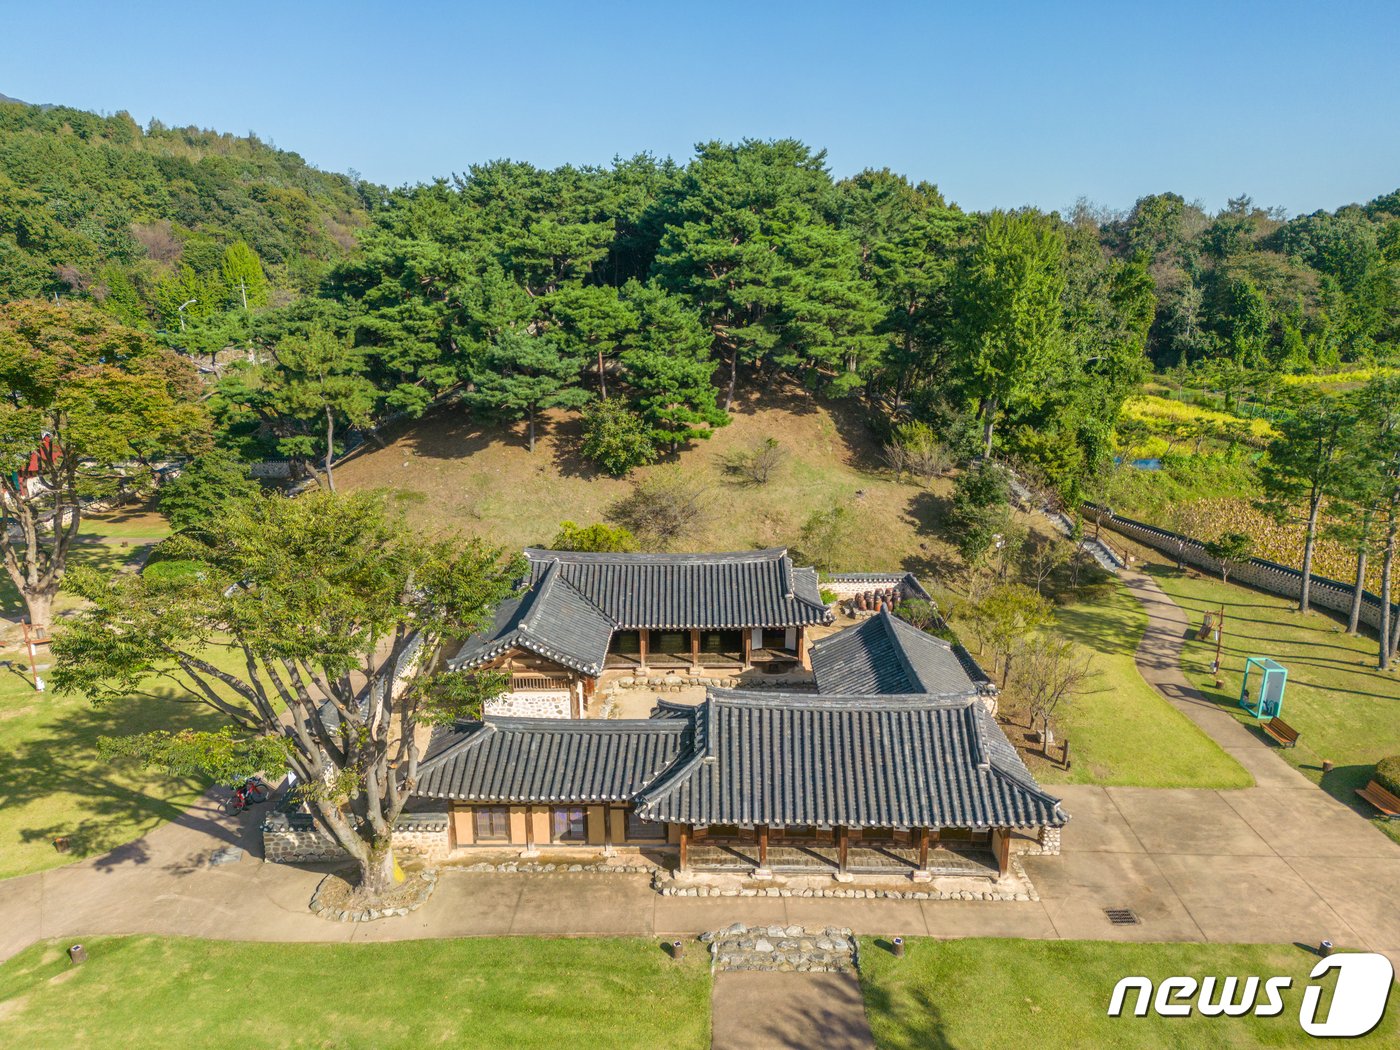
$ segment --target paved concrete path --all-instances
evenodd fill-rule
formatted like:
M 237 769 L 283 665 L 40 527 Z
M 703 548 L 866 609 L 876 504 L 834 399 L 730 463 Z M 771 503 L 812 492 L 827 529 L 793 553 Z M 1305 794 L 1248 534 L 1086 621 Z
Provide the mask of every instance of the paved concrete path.
M 874 1050 L 875 1044 L 866 1015 L 858 979 L 854 974 L 814 973 L 723 972 L 716 975 L 712 995 L 712 1050 L 813 1050 Z
M 0 961 L 38 939 L 137 933 L 267 941 L 379 941 L 433 937 L 523 935 L 689 935 L 733 923 L 851 927 L 860 934 L 1240 942 L 1319 942 L 1385 951 L 1400 965 L 1400 846 L 1296 772 L 1242 724 L 1195 693 L 1180 673 L 1177 655 L 1186 631 L 1185 615 L 1144 576 L 1123 576 L 1150 611 L 1150 624 L 1137 655 L 1142 674 L 1254 774 L 1258 786 L 1234 791 L 1153 789 L 1072 785 L 1057 787 L 1071 816 L 1060 857 L 1027 857 L 1022 862 L 1043 898 L 1038 902 L 988 902 L 659 897 L 644 876 L 586 873 L 536 875 L 473 873 L 447 868 L 432 901 L 412 915 L 361 926 L 326 922 L 308 913 L 305 905 L 325 869 L 261 864 L 254 815 L 223 817 L 211 801 L 113 853 L 35 875 L 0 881 Z M 1137 926 L 1112 926 L 1104 908 L 1132 908 L 1142 920 Z M 231 844 L 246 851 L 235 863 L 211 864 L 212 854 Z

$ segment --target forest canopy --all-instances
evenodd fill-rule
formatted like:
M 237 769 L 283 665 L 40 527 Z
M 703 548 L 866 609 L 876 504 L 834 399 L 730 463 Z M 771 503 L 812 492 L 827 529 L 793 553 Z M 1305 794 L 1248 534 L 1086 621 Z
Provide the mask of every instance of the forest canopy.
M 80 297 L 198 360 L 221 353 L 246 360 L 222 367 L 211 405 L 229 442 L 248 455 L 282 454 L 330 468 L 337 442 L 387 419 L 454 402 L 483 419 L 535 421 L 547 409 L 584 410 L 606 468 L 618 474 L 699 440 L 726 423 L 733 403 L 781 379 L 827 397 L 866 397 L 889 423 L 920 422 L 961 457 L 983 450 L 1026 464 L 1066 493 L 1079 490 L 1113 453 L 1122 406 L 1150 373 L 1174 369 L 1212 375 L 1227 392 L 1242 374 L 1299 374 L 1392 363 L 1400 330 L 1400 193 L 1292 219 L 1242 196 L 1214 214 L 1172 192 L 1145 196 L 1121 215 L 1080 204 L 1065 214 L 1023 210 L 968 214 L 928 184 L 879 168 L 836 180 L 823 153 L 795 140 L 700 143 L 684 163 L 643 154 L 600 167 L 543 168 L 504 159 L 393 191 L 320 170 L 255 138 L 136 124 L 128 117 L 0 103 L 0 299 Z M 318 370 L 308 371 L 304 346 L 321 347 Z

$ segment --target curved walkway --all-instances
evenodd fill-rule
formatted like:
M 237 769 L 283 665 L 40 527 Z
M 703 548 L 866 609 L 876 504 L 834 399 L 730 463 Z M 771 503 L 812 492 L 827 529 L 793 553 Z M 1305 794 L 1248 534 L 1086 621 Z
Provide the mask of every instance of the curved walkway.
M 1136 656 L 1143 676 L 1253 773 L 1257 786 L 1239 790 L 1169 789 L 1067 785 L 1057 788 L 1071 816 L 1060 857 L 1025 857 L 1022 862 L 1042 897 L 1038 902 L 907 901 L 782 898 L 680 898 L 655 895 L 645 876 L 591 873 L 529 875 L 468 872 L 447 867 L 433 900 L 412 915 L 360 925 L 331 923 L 309 914 L 306 904 L 325 868 L 262 864 L 255 816 L 223 817 L 211 799 L 176 821 L 104 856 L 0 883 L 0 961 L 39 939 L 115 934 L 149 934 L 271 941 L 379 941 L 431 937 L 527 935 L 683 936 L 735 922 L 849 926 L 862 934 L 1239 942 L 1333 941 L 1343 946 L 1386 951 L 1400 964 L 1400 911 L 1388 889 L 1400 884 L 1400 846 L 1289 767 L 1247 728 L 1194 691 L 1178 668 L 1187 617 L 1145 575 L 1124 572 L 1122 577 L 1149 612 L 1149 625 Z M 1136 926 L 1112 926 L 1103 909 L 1132 908 L 1142 921 Z M 231 845 L 245 851 L 235 860 L 220 852 Z

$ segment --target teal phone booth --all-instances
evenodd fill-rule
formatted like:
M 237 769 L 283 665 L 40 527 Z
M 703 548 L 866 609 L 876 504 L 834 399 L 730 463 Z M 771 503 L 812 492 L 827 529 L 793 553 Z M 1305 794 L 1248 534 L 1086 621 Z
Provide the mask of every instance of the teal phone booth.
M 1268 657 L 1247 657 L 1245 664 L 1245 672 L 1239 701 L 1241 706 L 1260 719 L 1271 719 L 1281 715 L 1282 706 L 1287 676 L 1287 669 Z

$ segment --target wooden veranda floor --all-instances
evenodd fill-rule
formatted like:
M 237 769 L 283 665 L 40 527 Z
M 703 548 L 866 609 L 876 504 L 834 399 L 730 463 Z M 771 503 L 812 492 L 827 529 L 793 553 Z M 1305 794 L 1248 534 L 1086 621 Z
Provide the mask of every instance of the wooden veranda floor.
M 847 853 L 847 871 L 852 874 L 871 875 L 905 875 L 917 868 L 918 848 L 851 844 Z M 769 845 L 768 854 L 768 869 L 776 873 L 801 874 L 833 874 L 839 870 L 838 851 L 834 846 Z M 938 847 L 929 849 L 927 870 L 936 875 L 997 878 L 999 874 L 994 854 L 987 849 Z M 759 866 L 758 845 L 699 843 L 690 846 L 688 852 L 689 868 L 700 871 L 732 872 L 750 870 Z

